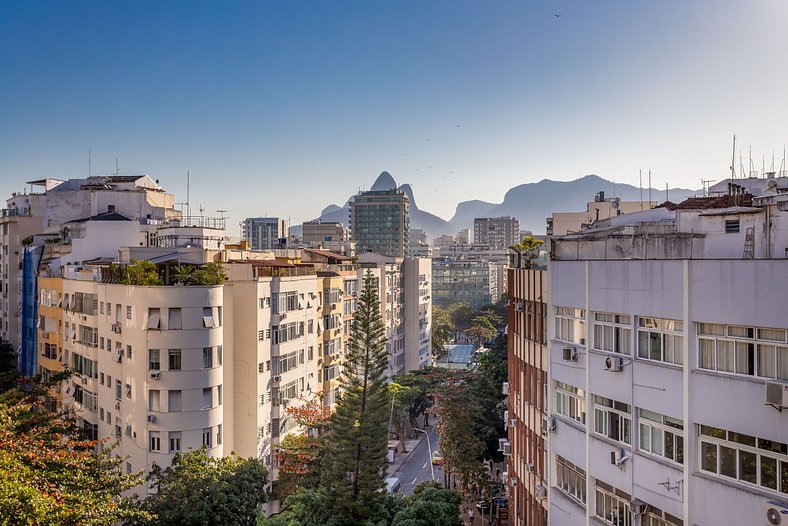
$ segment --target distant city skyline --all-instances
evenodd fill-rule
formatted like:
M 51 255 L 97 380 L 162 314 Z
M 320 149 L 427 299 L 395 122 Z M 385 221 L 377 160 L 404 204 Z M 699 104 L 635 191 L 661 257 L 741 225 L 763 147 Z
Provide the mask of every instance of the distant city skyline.
M 381 170 L 389 171 L 399 184 L 411 183 L 419 206 L 448 220 L 459 201 L 478 199 L 499 203 L 510 187 L 543 179 L 570 180 L 590 173 L 637 186 L 639 168 L 653 170 L 653 186 L 701 188 L 701 179 L 721 180 L 729 174 L 732 134 L 736 132 L 746 165 L 752 144 L 755 169 L 770 165 L 773 149 L 778 170 L 787 136 L 788 108 L 783 99 L 788 89 L 788 36 L 783 29 L 788 3 L 773 1 L 725 5 L 709 1 L 648 4 L 557 2 L 537 4 L 488 4 L 461 2 L 374 4 L 358 3 L 238 4 L 145 3 L 4 3 L 0 8 L 0 186 L 4 199 L 30 179 L 85 177 L 90 149 L 94 176 L 114 172 L 117 156 L 121 174 L 149 174 L 182 202 L 186 195 L 186 171 L 191 171 L 191 210 L 229 210 L 229 233 L 237 236 L 241 219 L 266 215 L 290 218 L 292 225 L 317 217 L 324 206 L 343 203 L 358 189 L 370 187 Z

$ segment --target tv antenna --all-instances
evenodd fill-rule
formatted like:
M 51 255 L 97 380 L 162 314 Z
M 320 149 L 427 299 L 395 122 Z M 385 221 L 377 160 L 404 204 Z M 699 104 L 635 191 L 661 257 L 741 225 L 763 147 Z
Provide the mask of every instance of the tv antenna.
M 216 210 L 216 212 L 220 214 L 220 218 L 223 220 L 225 219 L 225 215 L 224 214 L 229 211 L 227 210 Z
M 731 178 L 734 179 L 736 178 L 736 174 L 734 166 L 735 164 L 735 154 L 736 140 L 736 136 L 734 132 L 733 136 L 733 140 L 732 157 L 730 168 L 731 172 Z
M 710 183 L 716 182 L 716 180 L 701 180 L 704 194 L 704 197 L 708 197 L 710 187 Z
M 784 144 L 784 149 L 782 162 L 779 173 L 779 177 L 785 177 L 786 175 L 786 148 Z

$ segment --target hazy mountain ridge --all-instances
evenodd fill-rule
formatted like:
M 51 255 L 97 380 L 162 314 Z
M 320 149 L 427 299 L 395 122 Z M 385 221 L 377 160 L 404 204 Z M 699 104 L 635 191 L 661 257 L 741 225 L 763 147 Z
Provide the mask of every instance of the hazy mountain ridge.
M 479 200 L 471 200 L 458 203 L 453 217 L 448 221 L 418 208 L 411 186 L 407 183 L 399 186 L 389 172 L 382 172 L 371 187 L 374 191 L 398 188 L 408 196 L 410 203 L 410 228 L 424 230 L 431 239 L 444 234 L 456 235 L 459 230 L 467 228 L 473 231 L 473 220 L 477 217 L 496 217 L 510 215 L 520 220 L 521 229 L 530 229 L 537 234 L 545 234 L 546 218 L 554 212 L 565 212 L 582 211 L 599 191 L 604 191 L 607 197 L 612 197 L 615 186 L 615 195 L 626 201 L 640 201 L 641 189 L 632 185 L 615 183 L 593 174 L 570 181 L 556 181 L 545 179 L 538 182 L 521 184 L 508 190 L 501 203 L 490 203 Z M 342 207 L 333 203 L 322 210 L 319 220 L 327 222 L 339 222 L 347 227 L 349 218 L 349 199 Z M 689 196 L 697 194 L 697 190 L 673 188 L 668 190 L 668 196 L 671 201 L 678 202 Z M 651 189 L 651 200 L 661 203 L 667 199 L 665 190 Z M 643 200 L 649 200 L 649 190 L 645 187 L 642 191 Z

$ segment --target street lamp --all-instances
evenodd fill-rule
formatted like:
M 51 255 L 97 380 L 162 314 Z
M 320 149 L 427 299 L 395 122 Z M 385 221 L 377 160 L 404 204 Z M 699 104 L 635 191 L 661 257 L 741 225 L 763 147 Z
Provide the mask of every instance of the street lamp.
M 429 432 L 426 431 L 419 428 L 414 428 L 414 430 L 425 434 L 427 439 L 429 458 L 430 465 L 431 471 L 431 477 L 433 482 L 435 482 L 434 469 L 430 440 L 429 436 Z

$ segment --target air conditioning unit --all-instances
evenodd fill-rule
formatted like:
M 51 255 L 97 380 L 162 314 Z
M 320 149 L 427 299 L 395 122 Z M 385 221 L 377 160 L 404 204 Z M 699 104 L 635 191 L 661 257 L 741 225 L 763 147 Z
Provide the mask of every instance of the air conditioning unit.
M 511 443 L 507 441 L 503 445 L 503 451 L 502 451 L 504 456 L 510 456 L 511 454 Z
M 330 307 L 332 311 L 337 309 L 337 305 L 338 304 L 334 303 L 333 304 L 332 303 Z
M 543 500 L 547 495 L 547 490 L 545 486 L 541 485 L 536 485 L 534 494 L 535 498 L 539 501 Z
M 503 382 L 502 387 L 502 394 L 506 397 L 509 393 L 510 386 L 509 382 Z
M 624 364 L 624 359 L 621 357 L 608 356 L 605 360 L 605 369 L 612 372 L 618 372 L 622 371 Z
M 509 420 L 509 413 L 508 409 L 504 411 L 503 419 L 505 422 Z
M 508 442 L 508 439 L 506 438 L 499 438 L 499 442 L 498 451 L 501 452 L 503 451 L 504 444 Z
M 522 312 L 523 310 L 523 303 L 521 302 L 517 302 L 514 304 L 514 308 L 515 312 Z
M 157 419 L 156 420 L 156 415 L 153 415 L 151 414 L 147 416 L 147 422 L 150 423 L 155 424 Z
M 274 381 L 272 382 L 280 382 L 281 380 L 281 376 L 279 375 L 275 375 L 277 376 L 273 376 L 272 380 Z
M 576 348 L 572 347 L 564 347 L 562 355 L 563 361 L 576 362 L 578 359 L 578 353 Z
M 535 467 L 533 463 L 527 463 L 526 465 L 526 469 L 529 473 L 533 473 L 535 468 Z
M 122 409 L 121 408 L 121 403 L 120 401 L 116 401 L 115 405 L 115 409 L 118 410 Z
M 158 372 L 160 371 L 150 372 L 150 379 L 155 380 L 159 380 L 160 378 L 160 374 L 162 373 Z
M 547 434 L 556 430 L 557 424 L 557 420 L 555 416 L 549 416 L 545 415 L 542 420 L 542 426 L 541 431 L 543 435 L 547 435 Z
M 632 514 L 637 515 L 641 515 L 645 514 L 647 510 L 648 504 L 638 499 L 634 499 L 630 501 L 630 509 Z
M 623 448 L 618 448 L 610 452 L 610 458 L 611 464 L 618 466 L 622 465 L 626 461 L 631 457 L 626 455 L 626 450 Z
M 766 404 L 771 405 L 777 409 L 782 411 L 782 408 L 788 408 L 788 384 L 773 382 L 766 382 L 765 387 L 765 392 Z
M 510 484 L 512 487 L 516 487 L 517 481 L 518 480 L 514 477 L 513 476 L 510 480 Z
M 121 334 L 122 330 L 122 325 L 119 323 L 113 323 L 111 327 L 113 333 Z
M 514 428 L 516 427 L 516 419 L 511 419 L 510 424 L 511 427 Z
M 776 501 L 767 501 L 764 508 L 765 518 L 765 526 L 784 526 L 788 525 L 788 504 Z

